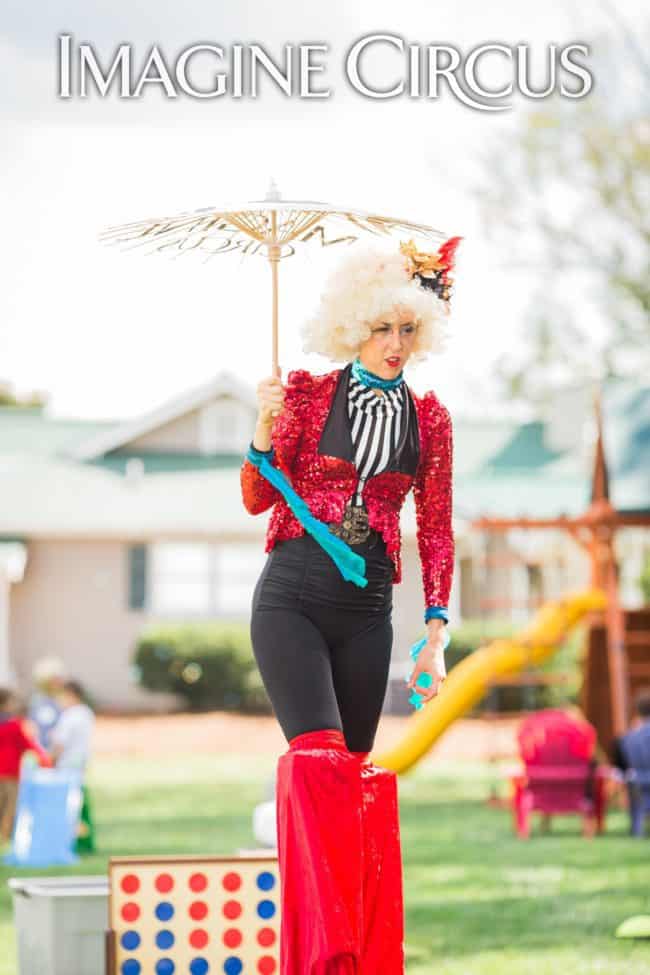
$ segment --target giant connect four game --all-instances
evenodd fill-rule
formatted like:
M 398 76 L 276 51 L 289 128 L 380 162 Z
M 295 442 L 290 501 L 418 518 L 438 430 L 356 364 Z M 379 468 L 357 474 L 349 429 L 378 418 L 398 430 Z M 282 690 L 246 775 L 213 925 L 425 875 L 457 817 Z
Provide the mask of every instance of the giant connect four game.
M 107 935 L 107 975 L 272 975 L 279 972 L 279 925 L 280 883 L 277 856 L 186 857 L 113 857 L 109 862 L 109 908 L 110 926 Z

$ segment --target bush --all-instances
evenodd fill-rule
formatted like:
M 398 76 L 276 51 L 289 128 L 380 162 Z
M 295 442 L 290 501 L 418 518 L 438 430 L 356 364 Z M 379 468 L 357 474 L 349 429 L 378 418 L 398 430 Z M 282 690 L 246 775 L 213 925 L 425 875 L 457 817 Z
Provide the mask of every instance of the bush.
M 269 713 L 271 708 L 254 660 L 247 626 L 243 624 L 194 623 L 149 626 L 141 635 L 135 648 L 134 663 L 139 685 L 149 690 L 177 693 L 184 697 L 190 710 L 239 710 L 251 713 Z
M 493 620 L 467 619 L 460 623 L 451 625 L 450 642 L 445 651 L 445 659 L 448 671 L 459 663 L 478 648 L 486 645 L 494 639 L 508 637 L 514 634 L 518 627 L 509 620 Z

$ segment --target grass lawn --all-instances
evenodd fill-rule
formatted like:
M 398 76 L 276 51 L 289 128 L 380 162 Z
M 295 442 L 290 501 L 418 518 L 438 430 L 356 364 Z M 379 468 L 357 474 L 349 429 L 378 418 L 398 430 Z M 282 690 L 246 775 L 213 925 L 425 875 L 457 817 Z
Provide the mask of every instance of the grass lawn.
M 612 936 L 617 923 L 631 914 L 650 913 L 650 842 L 628 839 L 626 814 L 616 811 L 609 816 L 607 836 L 590 841 L 581 839 L 578 818 L 557 818 L 550 835 L 539 835 L 527 843 L 514 839 L 508 813 L 484 805 L 490 774 L 484 766 L 458 764 L 421 767 L 400 780 L 401 821 L 405 875 L 407 964 L 409 975 L 584 975 L 639 975 L 650 972 L 650 942 L 620 942 Z M 91 784 L 102 854 L 86 859 L 75 873 L 104 873 L 108 853 L 228 853 L 240 846 L 252 846 L 251 817 L 253 806 L 264 797 L 273 765 L 268 759 L 234 755 L 223 759 L 186 755 L 160 763 L 140 758 L 96 760 Z M 21 872 L 0 867 L 0 975 L 13 975 L 17 972 L 7 877 Z

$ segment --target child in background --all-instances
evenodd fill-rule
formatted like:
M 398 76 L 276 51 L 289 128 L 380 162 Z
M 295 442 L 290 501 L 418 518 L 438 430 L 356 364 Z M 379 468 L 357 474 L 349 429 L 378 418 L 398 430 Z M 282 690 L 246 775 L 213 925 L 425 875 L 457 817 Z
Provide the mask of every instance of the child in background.
M 47 750 L 50 745 L 50 735 L 60 715 L 60 708 L 56 700 L 56 695 L 61 688 L 66 678 L 65 665 L 61 659 L 54 657 L 43 657 L 36 661 L 32 671 L 32 679 L 34 686 L 34 690 L 29 701 L 29 717 L 34 723 L 36 727 L 40 744 Z
M 79 769 L 84 777 L 90 756 L 95 720 L 94 712 L 86 703 L 83 687 L 75 680 L 65 680 L 57 693 L 57 702 L 61 710 L 60 716 L 50 735 L 51 745 L 51 753 L 57 768 L 70 768 Z M 95 839 L 87 786 L 82 778 L 82 804 L 76 852 L 95 852 Z
M 22 758 L 28 752 L 34 752 L 41 765 L 48 766 L 52 764 L 50 757 L 38 743 L 27 724 L 21 716 L 20 704 L 14 692 L 7 688 L 0 688 L 0 842 L 8 842 L 12 835 Z

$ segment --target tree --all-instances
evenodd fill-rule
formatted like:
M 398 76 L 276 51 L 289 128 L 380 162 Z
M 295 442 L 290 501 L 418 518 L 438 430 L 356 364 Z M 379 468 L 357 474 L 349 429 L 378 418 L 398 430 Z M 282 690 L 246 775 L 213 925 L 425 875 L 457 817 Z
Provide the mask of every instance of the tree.
M 15 394 L 11 385 L 6 382 L 0 381 L 0 406 L 8 406 L 26 408 L 34 408 L 43 407 L 47 401 L 46 395 L 38 392 L 33 392 L 25 396 L 19 396 Z
M 650 224 L 647 189 L 650 176 L 650 126 L 644 100 L 647 71 L 643 55 L 629 45 L 630 37 L 621 35 L 619 43 L 603 39 L 593 46 L 595 85 L 588 97 L 574 102 L 558 97 L 528 111 L 521 126 L 507 139 L 487 147 L 484 160 L 489 179 L 476 190 L 485 229 L 502 261 L 515 272 L 522 269 L 532 274 L 531 299 L 524 323 L 525 339 L 516 350 L 505 352 L 498 363 L 498 374 L 506 395 L 536 404 L 549 399 L 558 388 L 583 380 L 614 376 L 647 376 L 650 371 Z

